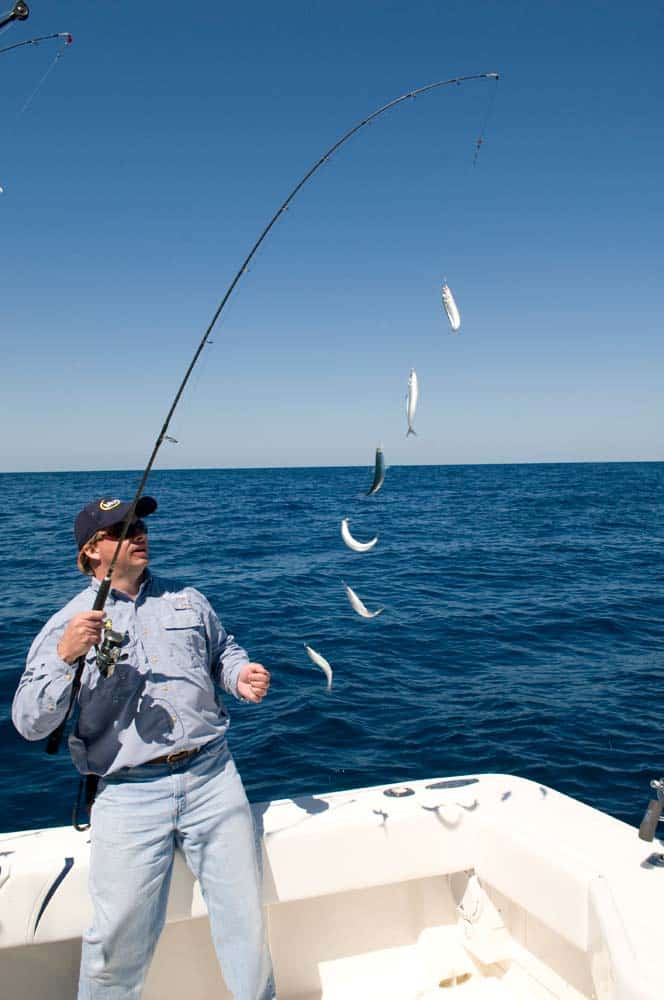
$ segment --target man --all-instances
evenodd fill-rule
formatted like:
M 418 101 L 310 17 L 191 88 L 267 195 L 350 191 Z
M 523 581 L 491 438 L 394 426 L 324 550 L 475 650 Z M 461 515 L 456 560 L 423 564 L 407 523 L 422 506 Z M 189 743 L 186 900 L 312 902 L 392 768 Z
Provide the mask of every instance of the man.
M 13 722 L 28 740 L 44 739 L 65 718 L 78 657 L 86 658 L 79 696 L 79 719 L 69 742 L 72 758 L 80 773 L 101 776 L 91 816 L 90 888 L 94 922 L 83 938 L 78 998 L 82 1000 L 126 1000 L 139 997 L 159 934 L 163 928 L 175 847 L 179 846 L 200 884 L 208 909 L 213 940 L 226 982 L 235 1000 L 260 1000 L 271 995 L 251 811 L 224 737 L 229 724 L 219 688 L 245 701 L 259 703 L 268 691 L 270 675 L 262 665 L 249 662 L 247 654 L 223 628 L 212 607 L 199 591 L 157 578 L 150 571 L 146 518 L 154 512 L 158 502 L 146 495 L 140 499 L 113 572 L 112 585 L 103 611 L 90 610 L 115 551 L 129 504 L 109 497 L 91 502 L 76 516 L 75 527 L 79 569 L 91 576 L 90 585 L 50 619 L 34 641 L 14 699 Z M 121 641 L 116 660 L 97 656 L 109 626 Z

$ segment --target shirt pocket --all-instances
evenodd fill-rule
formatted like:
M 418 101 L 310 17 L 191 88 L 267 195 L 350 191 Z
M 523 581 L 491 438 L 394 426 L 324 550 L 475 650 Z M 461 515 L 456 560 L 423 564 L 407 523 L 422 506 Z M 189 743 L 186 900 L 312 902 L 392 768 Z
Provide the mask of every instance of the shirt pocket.
M 184 659 L 194 666 L 208 667 L 208 655 L 207 638 L 204 623 L 200 615 L 193 609 L 175 609 L 167 610 L 162 619 L 162 629 L 170 659 L 176 661 Z

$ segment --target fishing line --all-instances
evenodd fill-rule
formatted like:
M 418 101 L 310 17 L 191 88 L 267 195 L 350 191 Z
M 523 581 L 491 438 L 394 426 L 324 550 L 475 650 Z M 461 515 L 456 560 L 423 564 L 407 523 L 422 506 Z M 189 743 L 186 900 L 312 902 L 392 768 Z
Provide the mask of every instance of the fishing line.
M 496 86 L 491 88 L 478 137 L 475 141 L 471 167 L 475 167 L 482 147 L 485 143 L 488 125 L 493 113 L 496 99 L 499 77 L 497 73 L 493 77 Z M 456 210 L 461 205 L 472 200 L 472 193 L 461 194 L 461 181 L 458 181 L 454 201 Z M 450 231 L 450 222 L 449 215 L 446 215 L 447 230 Z M 468 181 L 468 170 L 463 169 L 463 178 Z M 443 284 L 447 286 L 447 277 L 443 268 Z M 449 242 L 455 244 L 456 238 Z M 464 192 L 468 185 L 464 184 Z
M 276 211 L 251 248 L 224 294 L 192 357 L 158 434 L 147 464 L 142 474 L 137 490 L 126 514 L 111 562 L 97 592 L 92 610 L 100 610 L 104 608 L 121 548 L 127 536 L 129 526 L 135 518 L 136 507 L 140 499 L 160 448 L 166 438 L 171 419 L 211 333 L 235 288 L 260 247 L 275 224 L 282 216 L 298 193 L 315 173 L 326 163 L 335 152 L 360 130 L 391 109 L 420 95 L 445 86 L 457 85 L 474 80 L 498 80 L 498 74 L 494 72 L 468 75 L 435 82 L 413 90 L 389 102 L 355 124 L 336 141 L 313 165 L 298 182 Z M 58 752 L 65 726 L 77 697 L 86 660 L 82 656 L 78 661 L 67 712 L 62 722 L 50 735 L 47 741 L 46 751 L 51 755 Z
M 41 42 L 53 39 L 64 39 L 64 45 L 59 49 L 35 88 L 26 99 L 17 116 L 18 117 L 24 113 L 30 105 L 42 87 L 45 81 L 66 50 L 73 40 L 71 34 L 67 32 L 58 32 L 21 41 L 0 49 L 1 54 L 29 45 L 39 45 Z
M 496 86 L 491 91 L 489 98 L 486 112 L 479 136 L 476 142 L 472 164 L 474 168 L 476 165 L 480 150 L 485 141 L 486 130 L 491 116 L 493 112 L 498 86 L 499 79 L 496 75 Z
M 43 85 L 45 81 L 72 41 L 71 35 L 66 35 L 67 40 L 62 48 L 57 51 L 55 56 L 40 80 L 19 111 L 19 116 L 25 112 L 32 102 Z

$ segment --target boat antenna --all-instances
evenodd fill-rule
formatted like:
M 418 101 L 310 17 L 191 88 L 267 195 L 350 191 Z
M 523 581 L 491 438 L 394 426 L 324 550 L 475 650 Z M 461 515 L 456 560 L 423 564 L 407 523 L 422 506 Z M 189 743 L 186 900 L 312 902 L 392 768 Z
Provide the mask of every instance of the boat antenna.
M 227 288 L 202 337 L 186 370 L 157 437 L 133 499 L 126 513 L 110 565 L 98 589 L 92 610 L 103 610 L 110 589 L 113 574 L 122 545 L 126 538 L 130 525 L 134 519 L 137 506 L 162 443 L 169 438 L 167 433 L 171 419 L 197 362 L 227 302 L 241 278 L 246 272 L 251 261 L 275 224 L 299 192 L 317 171 L 355 134 L 379 117 L 400 104 L 428 92 L 447 86 L 458 85 L 475 80 L 487 80 L 498 81 L 499 73 L 491 72 L 457 77 L 431 83 L 411 91 L 389 102 L 358 122 L 345 132 L 310 168 L 298 182 L 274 214 L 253 245 Z M 46 750 L 50 755 L 58 752 L 65 726 L 74 704 L 79 690 L 85 661 L 81 657 L 78 662 L 66 716 L 58 727 L 48 737 Z

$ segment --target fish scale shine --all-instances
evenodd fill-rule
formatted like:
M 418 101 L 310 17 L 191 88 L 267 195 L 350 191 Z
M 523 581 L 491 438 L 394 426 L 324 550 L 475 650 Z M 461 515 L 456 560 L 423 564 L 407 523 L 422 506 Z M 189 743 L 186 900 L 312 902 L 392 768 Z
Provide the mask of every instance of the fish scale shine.
M 377 492 L 382 487 L 385 476 L 385 468 L 383 451 L 380 445 L 376 450 L 374 476 L 372 484 L 366 495 L 368 496 Z
M 305 642 L 304 647 L 307 654 L 314 664 L 318 666 L 323 672 L 327 680 L 327 691 L 330 692 L 332 685 L 333 670 L 330 664 L 324 657 L 306 643 Z
M 378 535 L 366 543 L 361 543 L 352 536 L 349 529 L 349 519 L 343 518 L 341 524 L 341 535 L 346 545 L 354 551 L 363 552 L 369 551 L 374 547 L 378 540 Z
M 415 370 L 411 369 L 408 382 L 408 388 L 406 408 L 406 413 L 408 425 L 406 436 L 416 435 L 413 424 L 418 403 L 419 391 L 418 378 Z
M 448 285 L 444 283 L 441 290 L 442 301 L 449 320 L 452 332 L 456 333 L 459 329 L 461 324 L 460 316 L 458 308 L 452 292 Z
M 373 612 L 369 611 L 362 601 L 349 585 L 344 583 L 344 588 L 349 601 L 356 613 L 362 617 L 369 619 L 377 617 L 385 608 L 379 608 Z

